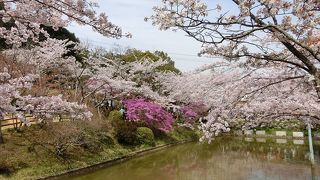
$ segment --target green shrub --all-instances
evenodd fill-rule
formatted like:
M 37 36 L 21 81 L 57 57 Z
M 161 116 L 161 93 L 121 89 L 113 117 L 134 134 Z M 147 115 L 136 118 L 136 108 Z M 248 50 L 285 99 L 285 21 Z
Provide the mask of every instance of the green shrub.
M 137 127 L 134 123 L 122 121 L 118 122 L 117 122 L 114 127 L 115 129 L 116 137 L 119 143 L 127 145 L 135 145 L 136 143 L 136 131 Z
M 2 160 L 0 162 L 0 174 L 9 174 L 13 173 L 16 169 L 15 165 L 13 164 L 11 163 L 13 162 Z
M 66 122 L 50 123 L 46 125 L 41 128 L 37 126 L 32 126 L 24 131 L 24 136 L 27 137 L 30 144 L 27 148 L 28 152 L 35 152 L 40 150 L 38 149 L 43 149 L 47 151 L 58 159 L 62 160 L 79 157 L 79 151 L 84 151 L 92 153 L 97 153 L 101 151 L 103 143 L 101 140 L 104 137 L 100 137 L 100 133 L 104 133 L 90 124 L 83 122 L 64 121 Z
M 115 144 L 113 139 L 108 133 L 101 131 L 91 131 L 87 129 L 82 133 L 81 137 L 78 142 L 80 144 L 80 148 L 81 147 L 88 151 L 92 153 L 96 153 L 100 152 L 103 148 L 103 144 L 104 145 L 108 147 L 112 147 Z
M 116 124 L 120 121 L 124 121 L 123 118 L 122 114 L 118 111 L 116 110 L 114 110 L 110 112 L 108 116 L 108 120 L 111 122 L 112 126 L 116 126 Z
M 153 132 L 150 128 L 144 127 L 139 127 L 138 129 L 137 127 L 136 133 L 137 143 L 140 144 L 145 144 L 153 146 L 155 145 L 155 140 Z
M 0 174 L 9 174 L 15 171 L 16 169 L 16 164 L 12 162 L 11 161 L 9 158 L 12 154 L 8 157 L 9 153 L 5 151 L 3 153 L 3 151 L 0 153 L 2 157 L 0 159 Z
M 22 157 L 16 154 L 15 154 L 14 150 L 9 148 L 10 149 L 3 148 L 5 147 L 0 147 L 0 174 L 4 174 L 8 175 L 20 169 L 28 166 L 24 161 L 23 163 L 23 159 L 18 159 Z
M 108 134 L 104 132 L 99 132 L 98 135 L 99 141 L 104 144 L 107 145 L 113 146 L 115 143 L 112 137 Z
M 189 129 L 190 128 L 182 127 L 175 127 L 174 131 L 170 132 L 169 135 L 171 137 L 178 141 L 181 140 L 191 140 L 198 141 L 199 139 L 200 138 L 198 133 L 197 132 L 197 131 Z
M 83 131 L 83 132 L 80 136 L 79 134 L 79 139 L 76 140 L 77 143 L 80 144 L 80 148 L 81 147 L 88 151 L 92 153 L 96 153 L 101 151 L 102 149 L 100 138 L 97 135 L 90 132 Z

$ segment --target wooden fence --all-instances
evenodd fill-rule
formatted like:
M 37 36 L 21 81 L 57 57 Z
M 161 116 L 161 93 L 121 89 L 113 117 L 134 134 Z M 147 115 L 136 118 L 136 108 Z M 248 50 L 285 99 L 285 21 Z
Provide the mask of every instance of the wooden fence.
M 3 120 L 0 120 L 0 128 L 4 129 L 17 128 L 21 127 L 24 124 L 14 115 L 5 115 Z M 27 120 L 30 124 L 34 124 L 38 123 L 37 119 L 31 115 L 27 114 L 25 116 Z M 65 117 L 55 117 L 57 118 L 53 118 L 53 122 L 58 122 L 63 120 L 69 120 L 69 118 Z
M 1 119 L 1 128 L 17 128 L 23 125 L 23 121 L 22 123 L 16 116 L 12 115 L 6 115 L 2 121 Z M 36 123 L 36 119 L 31 115 L 27 115 L 25 116 L 28 121 L 32 124 Z

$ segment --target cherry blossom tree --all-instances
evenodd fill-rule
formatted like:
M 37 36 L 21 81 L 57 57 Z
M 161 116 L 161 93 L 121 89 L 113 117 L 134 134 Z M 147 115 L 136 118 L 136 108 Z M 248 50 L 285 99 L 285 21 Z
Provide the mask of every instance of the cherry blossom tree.
M 40 0 L 3 0 L 1 3 L 1 9 L 0 14 L 1 20 L 5 23 L 10 21 L 15 23 L 11 28 L 1 27 L 0 30 L 0 38 L 6 39 L 6 43 L 11 44 L 18 47 L 29 40 L 36 42 L 38 41 L 41 34 L 48 36 L 45 30 L 40 25 L 50 26 L 56 29 L 63 27 L 67 27 L 71 22 L 75 22 L 81 25 L 86 25 L 92 27 L 94 31 L 98 32 L 107 37 L 119 38 L 123 36 L 127 36 L 130 37 L 130 34 L 124 34 L 120 28 L 109 21 L 105 13 L 97 14 L 96 10 L 99 6 L 96 2 L 84 0 L 52 0 L 48 1 Z
M 113 38 L 130 37 L 130 33 L 122 33 L 121 28 L 111 23 L 105 13 L 98 14 L 96 11 L 99 5 L 96 2 L 84 0 L 62 0 L 54 1 L 32 0 L 5 0 L 0 2 L 0 38 L 13 48 L 1 52 L 0 87 L 0 115 L 2 120 L 5 114 L 14 114 L 22 122 L 28 125 L 28 121 L 25 117 L 25 114 L 31 114 L 40 120 L 47 120 L 52 119 L 56 116 L 66 115 L 69 119 L 89 119 L 93 116 L 88 110 L 84 102 L 76 98 L 72 100 L 79 102 L 69 102 L 65 99 L 63 94 L 67 87 L 63 87 L 58 90 L 47 86 L 49 82 L 57 85 L 67 83 L 71 86 L 73 80 L 81 78 L 91 81 L 98 75 L 92 72 L 94 67 L 90 66 L 91 70 L 84 74 L 86 64 L 77 62 L 74 57 L 67 55 L 71 47 L 76 47 L 75 43 L 64 40 L 51 39 L 46 31 L 43 27 L 51 27 L 55 30 L 65 27 L 74 22 L 83 25 L 89 26 L 102 35 Z M 114 78 L 112 82 L 115 87 L 131 83 L 120 81 Z M 34 42 L 27 46 L 21 46 L 29 42 Z M 42 41 L 44 36 L 46 41 Z M 43 89 L 49 89 L 44 92 Z
M 245 92 L 242 92 L 243 88 L 237 88 L 237 86 L 241 87 L 243 81 L 242 79 L 245 74 L 244 72 L 240 72 L 233 69 L 229 71 L 223 70 L 218 70 L 212 71 L 213 66 L 209 66 L 189 73 L 184 73 L 180 75 L 171 74 L 167 74 L 159 77 L 163 85 L 161 90 L 163 93 L 168 95 L 168 98 L 173 99 L 180 104 L 181 112 L 185 111 L 185 106 L 182 104 L 192 104 L 196 102 L 201 102 L 209 112 L 202 114 L 202 118 L 206 120 L 203 124 L 202 121 L 199 127 L 204 136 L 200 140 L 208 140 L 221 132 L 225 132 L 230 130 L 227 122 L 231 117 L 233 118 L 231 110 L 233 105 L 243 96 Z M 211 70 L 207 71 L 202 71 L 210 67 Z
M 31 74 L 16 78 L 12 77 L 7 68 L 4 68 L 3 71 L 0 71 L 0 81 L 1 85 L 0 92 L 0 108 L 2 113 L 9 113 L 16 114 L 20 117 L 25 114 L 31 114 L 35 116 L 41 116 L 49 118 L 52 118 L 52 115 L 67 115 L 71 118 L 82 119 L 90 119 L 91 113 L 87 111 L 85 105 L 80 105 L 63 100 L 62 95 L 54 96 L 36 96 L 28 95 L 28 90 L 31 90 L 34 82 L 40 77 L 39 75 Z M 26 119 L 19 119 L 23 122 L 27 124 Z
M 154 8 L 154 14 L 149 18 L 154 25 L 158 25 L 161 30 L 165 30 L 170 28 L 182 30 L 189 36 L 204 44 L 200 54 L 211 56 L 220 56 L 232 61 L 241 61 L 242 66 L 249 67 L 261 68 L 273 66 L 292 69 L 313 76 L 314 87 L 320 98 L 320 73 L 319 68 L 320 54 L 319 56 L 320 48 L 319 38 L 320 8 L 320 2 L 316 0 L 307 1 L 299 0 L 232 0 L 218 4 L 214 7 L 208 6 L 204 1 L 198 0 L 163 0 L 163 4 Z M 234 10 L 230 11 L 231 6 Z
M 105 13 L 97 14 L 98 4 L 92 1 L 80 0 L 62 0 L 57 1 L 27 0 L 5 0 L 0 2 L 0 15 L 1 19 L 0 38 L 5 39 L 7 44 L 12 45 L 12 49 L 2 52 L 6 58 L 1 59 L 10 60 L 9 64 L 5 61 L 1 62 L 2 67 L 1 72 L 1 91 L 0 89 L 1 99 L 0 104 L 1 116 L 6 113 L 14 113 L 24 122 L 23 114 L 28 113 L 44 115 L 48 118 L 49 114 L 67 114 L 71 117 L 78 118 L 88 118 L 92 115 L 85 110 L 85 105 L 80 105 L 76 103 L 70 103 L 64 100 L 61 95 L 55 96 L 46 96 L 46 94 L 35 96 L 27 93 L 33 92 L 34 83 L 47 76 L 50 72 L 58 70 L 55 74 L 61 78 L 75 77 L 77 70 L 81 65 L 75 61 L 75 57 L 66 56 L 67 48 L 72 43 L 65 40 L 58 40 L 49 38 L 48 33 L 41 27 L 49 26 L 55 29 L 68 26 L 70 23 L 75 22 L 81 25 L 91 26 L 94 30 L 107 37 L 118 38 L 125 36 L 130 37 L 130 34 L 126 34 L 122 33 L 121 28 L 111 23 L 108 19 Z M 24 43 L 31 41 L 36 43 L 30 48 L 18 48 Z M 30 67 L 26 72 L 22 67 L 15 70 L 10 66 L 16 63 L 21 66 Z M 47 36 L 47 41 L 39 42 L 40 36 Z M 5 23 L 10 23 L 10 26 L 5 26 Z
M 66 48 L 74 42 L 68 42 L 64 40 L 51 39 L 49 38 L 30 49 L 22 48 L 7 50 L 3 52 L 6 56 L 14 64 L 18 64 L 32 67 L 29 72 L 38 76 L 37 83 L 40 89 L 47 88 L 47 91 L 41 92 L 37 91 L 37 94 L 47 95 L 46 93 L 55 89 L 47 84 L 41 84 L 41 79 L 49 80 L 45 77 L 49 75 L 57 79 L 59 84 L 65 82 L 69 83 L 70 88 L 75 88 L 74 93 L 74 97 L 72 100 L 77 101 L 81 104 L 94 101 L 97 108 L 107 100 L 118 98 L 129 95 L 143 96 L 155 100 L 160 103 L 164 104 L 168 102 L 167 98 L 160 95 L 152 89 L 153 82 L 145 81 L 152 76 L 157 76 L 158 72 L 158 68 L 168 63 L 167 61 L 159 60 L 155 62 L 147 59 L 143 59 L 128 63 L 124 63 L 120 60 L 111 60 L 104 57 L 102 52 L 89 52 L 81 63 L 76 61 L 74 57 L 66 56 L 70 49 Z M 74 114 L 68 114 L 73 118 Z M 58 91 L 62 92 L 61 87 Z M 23 77 L 26 75 L 17 75 Z M 32 102 L 36 102 L 35 98 Z
M 202 74 L 186 75 L 182 81 L 183 95 L 179 95 L 179 91 L 174 90 L 170 94 L 180 99 L 184 99 L 188 101 L 192 98 L 201 99 L 201 95 L 205 95 L 205 100 L 211 108 L 209 122 L 201 126 L 205 139 L 209 139 L 220 129 L 226 130 L 223 125 L 227 125 L 223 121 L 243 118 L 247 122 L 242 128 L 252 128 L 276 119 L 297 117 L 310 123 L 318 124 L 319 118 L 318 113 L 320 93 L 320 71 L 319 67 L 320 57 L 319 31 L 320 15 L 320 1 L 284 0 L 232 0 L 218 4 L 213 7 L 200 0 L 162 0 L 163 4 L 154 8 L 154 15 L 145 19 L 150 20 L 162 30 L 172 29 L 184 31 L 187 35 L 202 43 L 202 49 L 199 55 L 214 56 L 219 56 L 232 63 L 236 62 L 237 70 L 226 71 L 224 73 Z M 210 68 L 214 69 L 222 64 L 214 63 Z M 224 71 L 231 68 L 225 67 Z M 227 8 L 233 8 L 232 12 Z M 193 87 L 193 90 L 187 89 Z
M 166 104 L 170 100 L 160 94 L 152 88 L 154 85 L 154 81 L 145 80 L 151 77 L 155 77 L 164 72 L 158 72 L 158 68 L 168 63 L 167 61 L 161 60 L 154 62 L 150 60 L 146 59 L 139 59 L 139 60 L 127 63 L 122 62 L 120 59 L 115 60 L 111 60 L 100 55 L 95 53 L 94 55 L 89 55 L 89 57 L 84 60 L 85 62 L 80 74 L 78 74 L 79 83 L 77 85 L 78 89 L 82 89 L 76 92 L 82 94 L 82 101 L 87 98 L 97 96 L 101 100 L 97 103 L 100 104 L 106 100 L 124 97 L 128 95 L 143 96 L 147 98 L 152 99 L 156 101 L 161 104 Z M 80 81 L 81 77 L 86 77 L 84 81 Z
M 51 119 L 58 115 L 65 115 L 73 119 L 91 119 L 92 114 L 88 111 L 85 105 L 80 105 L 77 103 L 68 102 L 62 98 L 62 95 L 54 96 L 39 96 L 25 95 L 27 90 L 31 90 L 33 83 L 39 76 L 33 74 L 29 74 L 18 78 L 13 78 L 6 67 L 0 73 L 0 114 L 1 116 L 0 121 L 3 120 L 5 114 L 14 114 L 23 124 L 29 125 L 29 123 L 25 116 L 27 114 L 31 114 L 39 120 L 39 121 Z M 3 142 L 2 136 L 0 136 L 1 142 Z
M 43 79 L 50 72 L 58 70 L 59 71 L 54 73 L 58 76 L 61 84 L 61 78 L 72 78 L 80 64 L 76 62 L 74 57 L 66 56 L 68 51 L 67 47 L 73 43 L 66 40 L 58 40 L 49 38 L 47 33 L 43 30 L 41 25 L 51 26 L 55 29 L 66 26 L 74 21 L 84 25 L 88 25 L 105 36 L 118 38 L 123 36 L 120 28 L 109 22 L 104 14 L 97 15 L 93 9 L 97 4 L 85 1 L 2 1 L 0 14 L 2 23 L 10 22 L 14 24 L 9 27 L 2 26 L 0 29 L 0 38 L 6 39 L 6 43 L 13 45 L 13 48 L 2 52 L 5 57 L 1 63 L 2 66 L 1 73 L 0 103 L 1 117 L 8 113 L 15 114 L 23 123 L 28 124 L 25 114 L 29 113 L 38 118 L 44 120 L 51 119 L 57 115 L 66 115 L 70 118 L 81 119 L 90 119 L 92 114 L 86 110 L 86 106 L 73 102 L 68 102 L 62 98 L 62 95 L 52 96 L 47 96 L 45 94 L 34 96 L 34 83 L 40 83 L 39 79 Z M 28 41 L 38 42 L 39 38 L 41 34 L 47 36 L 47 40 L 34 45 L 30 48 L 16 48 Z M 15 64 L 26 67 L 31 67 L 27 71 L 20 67 L 15 69 L 11 67 Z
M 178 102 L 188 104 L 194 102 L 202 102 L 210 109 L 207 115 L 203 117 L 203 121 L 200 121 L 200 129 L 203 133 L 201 140 L 210 140 L 215 136 L 223 132 L 227 132 L 232 128 L 249 129 L 271 125 L 274 121 L 278 121 L 294 119 L 298 119 L 305 123 L 309 123 L 319 127 L 320 114 L 318 113 L 320 109 L 316 92 L 309 76 L 303 74 L 295 74 L 295 71 L 284 71 L 282 67 L 277 68 L 273 67 L 256 70 L 255 68 L 249 69 L 240 69 L 238 64 L 231 63 L 216 63 L 214 64 L 200 68 L 194 72 L 186 73 L 179 75 L 168 74 L 161 76 L 162 90 L 170 98 Z
M 48 39 L 31 48 L 15 48 L 3 51 L 6 56 L 16 63 L 28 65 L 34 67 L 32 73 L 36 74 L 43 75 L 58 68 L 59 72 L 56 74 L 70 74 L 75 72 L 75 68 L 79 68 L 80 64 L 76 62 L 75 57 L 71 56 L 65 56 L 70 51 L 67 47 L 71 45 L 75 45 L 75 43 L 67 40 L 61 40 L 48 38 Z

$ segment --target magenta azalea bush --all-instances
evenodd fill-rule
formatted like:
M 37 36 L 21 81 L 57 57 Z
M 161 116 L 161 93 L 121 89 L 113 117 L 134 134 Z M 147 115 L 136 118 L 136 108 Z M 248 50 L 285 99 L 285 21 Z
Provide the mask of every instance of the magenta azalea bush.
M 166 132 L 170 131 L 172 128 L 173 120 L 173 116 L 159 105 L 153 102 L 150 102 L 142 98 L 136 98 L 138 99 L 133 99 L 124 101 L 124 105 L 126 109 L 126 120 L 134 122 L 142 122 L 146 123 L 147 126 L 155 128 L 160 130 Z
M 198 102 L 196 103 L 191 103 L 182 107 L 180 110 L 180 111 L 182 114 L 182 116 L 187 122 L 192 123 L 199 119 L 201 116 L 205 116 L 208 110 L 208 107 L 202 103 Z

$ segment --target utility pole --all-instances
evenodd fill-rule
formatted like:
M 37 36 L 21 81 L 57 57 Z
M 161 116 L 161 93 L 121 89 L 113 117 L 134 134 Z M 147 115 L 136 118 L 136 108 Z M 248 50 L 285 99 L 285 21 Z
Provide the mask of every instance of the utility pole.
M 308 123 L 308 133 L 309 147 L 310 156 L 310 160 L 312 164 L 313 165 L 315 161 L 314 158 L 314 153 L 312 139 L 311 129 L 311 125 L 312 124 Z

